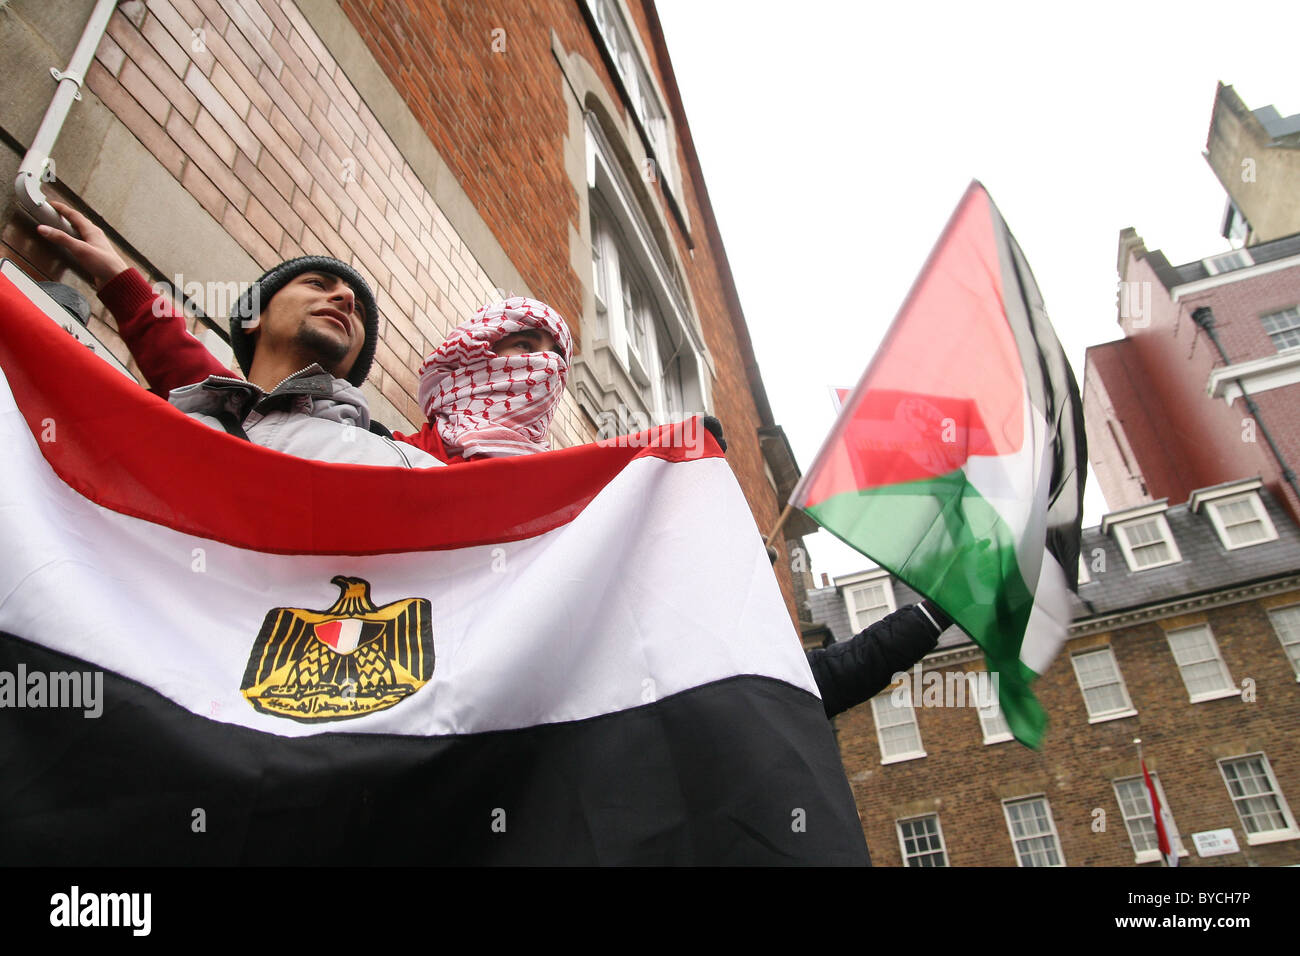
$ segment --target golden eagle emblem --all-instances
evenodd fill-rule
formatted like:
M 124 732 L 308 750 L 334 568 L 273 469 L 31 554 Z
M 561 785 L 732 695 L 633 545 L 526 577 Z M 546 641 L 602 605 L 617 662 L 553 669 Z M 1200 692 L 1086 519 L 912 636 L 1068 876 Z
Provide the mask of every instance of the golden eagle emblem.
M 340 590 L 339 598 L 327 611 L 277 607 L 268 612 L 249 657 L 240 691 L 258 711 L 304 722 L 347 719 L 392 707 L 430 681 L 434 665 L 430 601 L 412 597 L 376 608 L 371 599 L 368 581 L 340 575 L 331 580 Z

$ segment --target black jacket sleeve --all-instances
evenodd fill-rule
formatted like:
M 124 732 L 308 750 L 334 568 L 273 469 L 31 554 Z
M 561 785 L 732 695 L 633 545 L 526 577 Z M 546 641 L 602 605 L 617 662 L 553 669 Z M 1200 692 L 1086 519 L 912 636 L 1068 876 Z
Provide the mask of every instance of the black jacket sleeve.
M 935 623 L 916 605 L 900 609 L 871 625 L 852 639 L 808 651 L 808 661 L 820 693 L 828 719 L 871 698 L 890 684 L 895 673 L 907 670 L 936 646 L 942 628 L 946 628 L 952 621 L 927 601 L 926 607 Z

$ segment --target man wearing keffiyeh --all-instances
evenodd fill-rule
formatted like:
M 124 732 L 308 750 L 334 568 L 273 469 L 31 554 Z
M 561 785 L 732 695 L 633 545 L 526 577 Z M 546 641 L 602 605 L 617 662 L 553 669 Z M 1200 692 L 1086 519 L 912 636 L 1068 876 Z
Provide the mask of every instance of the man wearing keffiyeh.
M 429 421 L 418 434 L 394 436 L 415 445 L 449 463 L 488 457 L 503 457 L 549 450 L 548 429 L 565 386 L 572 352 L 572 338 L 566 323 L 555 310 L 538 300 L 514 297 L 488 305 L 452 332 L 439 348 L 429 355 L 420 369 L 419 402 Z

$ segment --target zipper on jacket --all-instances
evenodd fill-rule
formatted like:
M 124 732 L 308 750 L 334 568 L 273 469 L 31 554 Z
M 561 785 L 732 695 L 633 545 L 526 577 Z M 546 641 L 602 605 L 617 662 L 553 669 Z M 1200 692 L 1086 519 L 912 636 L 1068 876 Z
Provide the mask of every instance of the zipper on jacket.
M 280 382 L 269 392 L 263 393 L 265 395 L 270 395 L 275 393 L 282 386 L 292 379 L 314 367 L 319 367 L 319 363 L 314 363 L 288 376 Z M 330 374 L 322 368 L 322 372 L 327 375 Z
M 314 363 L 293 373 L 281 380 L 269 393 L 250 381 L 227 376 L 211 375 L 205 381 L 214 379 L 218 381 L 228 382 L 255 389 L 263 398 L 271 395 L 290 380 L 319 365 Z M 328 373 L 321 369 L 324 374 Z
M 258 392 L 262 392 L 261 388 L 246 380 L 225 376 L 219 376 L 214 374 L 209 376 L 204 382 L 214 379 L 223 382 L 227 382 L 256 389 Z M 204 383 L 195 383 L 199 385 Z

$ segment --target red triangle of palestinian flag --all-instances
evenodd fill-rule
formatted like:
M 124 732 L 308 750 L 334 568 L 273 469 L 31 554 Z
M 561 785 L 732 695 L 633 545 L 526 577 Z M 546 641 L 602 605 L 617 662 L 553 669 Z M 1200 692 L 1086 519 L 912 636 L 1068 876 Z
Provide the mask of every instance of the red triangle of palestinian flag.
M 834 428 L 790 501 L 828 530 L 936 602 L 985 650 L 990 668 L 1000 673 L 1001 707 L 1016 738 L 1038 747 L 1047 720 L 1028 683 L 1046 668 L 1064 639 L 1070 618 L 1067 591 L 1076 585 L 1086 447 L 1079 391 L 1021 250 L 983 186 L 972 182 L 864 376 L 847 400 Z

